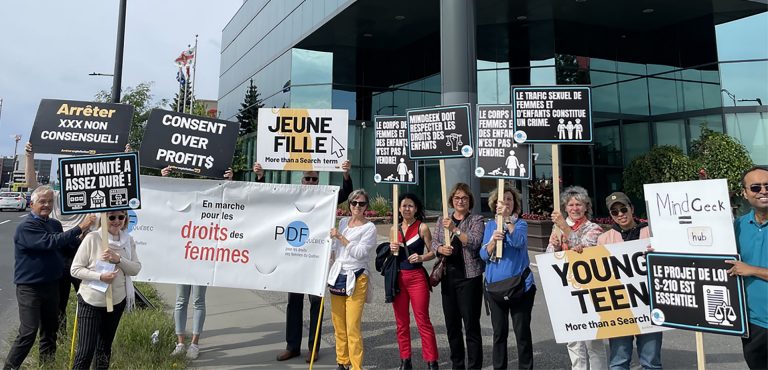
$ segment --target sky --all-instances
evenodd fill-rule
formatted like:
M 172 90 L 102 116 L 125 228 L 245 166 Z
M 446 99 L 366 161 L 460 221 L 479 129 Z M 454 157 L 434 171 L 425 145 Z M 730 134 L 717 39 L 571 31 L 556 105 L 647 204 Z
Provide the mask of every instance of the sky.
M 23 137 L 18 146 L 18 154 L 23 153 L 24 145 L 28 140 L 40 100 L 45 98 L 87 101 L 92 101 L 97 92 L 104 90 L 111 91 L 112 77 L 100 76 L 88 76 L 91 72 L 113 74 L 114 67 L 119 5 L 119 0 L 1 0 L 0 5 L 0 97 L 3 101 L 0 113 L 0 156 L 14 155 L 14 135 L 19 134 Z M 195 96 L 199 99 L 217 100 L 222 30 L 242 4 L 244 0 L 127 0 L 122 88 L 132 87 L 142 82 L 153 82 L 152 91 L 156 101 L 165 98 L 172 100 L 179 86 L 175 78 L 178 70 L 173 61 L 190 45 L 194 45 L 196 33 L 198 40 Z M 35 158 L 54 158 L 50 155 L 39 154 Z

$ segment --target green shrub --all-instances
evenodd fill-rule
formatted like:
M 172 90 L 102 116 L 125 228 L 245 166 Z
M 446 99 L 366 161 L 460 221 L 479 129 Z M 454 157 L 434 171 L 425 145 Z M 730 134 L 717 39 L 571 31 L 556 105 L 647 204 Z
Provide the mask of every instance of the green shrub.
M 699 168 L 704 170 L 708 178 L 717 179 L 723 178 L 728 180 L 728 188 L 732 206 L 739 206 L 742 188 L 740 182 L 743 171 L 751 168 L 754 164 L 745 147 L 733 137 L 709 129 L 703 128 L 699 139 L 693 141 L 690 156 Z
M 685 181 L 694 180 L 698 179 L 696 164 L 677 147 L 671 146 L 660 146 L 654 148 L 647 153 L 632 160 L 629 165 L 625 168 L 623 177 L 624 185 L 624 190 L 628 195 L 643 199 L 644 197 L 643 184 Z
M 375 212 L 377 216 L 386 216 L 391 214 L 392 205 L 390 201 L 379 194 L 374 197 L 370 200 L 369 208 L 368 209 Z

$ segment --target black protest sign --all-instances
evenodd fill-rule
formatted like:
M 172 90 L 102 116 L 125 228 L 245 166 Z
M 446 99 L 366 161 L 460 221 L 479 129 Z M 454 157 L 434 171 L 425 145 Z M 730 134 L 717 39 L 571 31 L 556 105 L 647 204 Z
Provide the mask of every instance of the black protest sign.
M 515 137 L 516 142 L 543 143 L 588 143 L 592 141 L 591 96 L 589 87 L 518 87 L 512 89 L 514 117 Z
M 477 134 L 476 161 L 475 176 L 480 177 L 514 179 L 531 179 L 532 153 L 532 146 L 525 144 L 518 144 L 513 140 L 514 132 L 512 121 L 512 105 L 477 105 Z
M 418 184 L 418 174 L 416 162 L 409 159 L 407 149 L 408 143 L 406 116 L 374 116 L 375 134 L 375 169 L 374 182 L 379 183 L 406 184 Z
M 137 152 L 59 158 L 59 177 L 61 185 L 60 207 L 62 214 L 67 214 L 114 211 L 140 208 L 139 160 Z
M 39 106 L 30 137 L 30 141 L 35 152 L 39 153 L 62 154 L 97 154 L 119 152 L 124 151 L 127 143 L 134 111 L 132 105 L 47 99 L 43 99 Z
M 651 320 L 652 324 L 696 331 L 742 336 L 748 332 L 748 328 L 743 280 L 740 276 L 731 276 L 726 272 L 733 266 L 724 262 L 726 260 L 738 260 L 738 255 L 708 255 L 651 253 L 647 255 L 648 283 L 651 299 Z
M 474 151 L 472 133 L 469 126 L 470 121 L 469 106 L 464 105 L 446 106 L 411 110 L 407 111 L 409 156 L 412 159 L 438 159 L 471 157 Z
M 192 115 L 177 112 L 155 109 L 150 113 L 141 147 L 141 162 L 143 166 L 161 169 L 168 166 L 181 172 L 215 178 L 222 178 L 224 173 L 231 165 L 233 158 L 239 127 L 239 123 Z

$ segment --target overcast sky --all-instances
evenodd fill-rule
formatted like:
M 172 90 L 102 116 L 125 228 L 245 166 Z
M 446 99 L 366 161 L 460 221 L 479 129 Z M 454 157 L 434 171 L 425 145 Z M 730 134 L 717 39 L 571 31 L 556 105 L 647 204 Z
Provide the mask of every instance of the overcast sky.
M 12 156 L 14 152 L 14 134 L 23 135 L 18 150 L 19 154 L 28 140 L 40 100 L 44 98 L 91 101 L 99 90 L 111 90 L 112 77 L 88 76 L 92 72 L 113 74 L 114 66 L 119 0 L 1 0 L 0 5 L 0 97 L 3 101 L 0 123 L 0 155 Z M 122 88 L 132 87 L 142 82 L 154 82 L 152 92 L 156 99 L 173 98 L 179 86 L 175 78 L 177 70 L 173 60 L 198 36 L 198 56 L 195 94 L 198 99 L 217 99 L 220 55 L 221 31 L 239 8 L 244 0 L 127 0 Z M 51 158 L 51 155 L 39 155 L 35 158 Z

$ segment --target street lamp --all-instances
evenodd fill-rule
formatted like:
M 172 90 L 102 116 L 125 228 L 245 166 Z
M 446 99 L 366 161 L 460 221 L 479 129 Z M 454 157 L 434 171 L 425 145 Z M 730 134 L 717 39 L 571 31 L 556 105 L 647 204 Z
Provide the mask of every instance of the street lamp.
M 733 105 L 736 106 L 736 99 L 735 94 L 733 94 L 726 89 L 722 88 L 724 89 L 721 89 L 721 92 L 723 92 L 733 101 Z
M 388 106 L 383 106 L 378 109 L 377 110 L 375 114 L 376 115 L 378 115 L 379 114 L 381 110 L 388 108 L 394 108 L 392 109 L 399 107 L 396 105 L 386 105 Z
M 101 73 L 93 72 L 88 74 L 90 75 L 88 76 L 106 76 L 113 77 L 114 75 L 115 74 L 111 74 Z
M 761 100 L 760 98 L 756 98 L 754 99 L 740 99 L 737 101 L 742 102 L 749 102 L 751 101 L 756 102 L 761 106 L 763 105 Z

